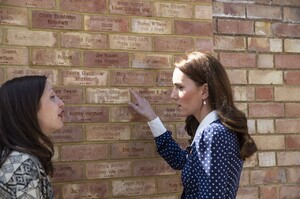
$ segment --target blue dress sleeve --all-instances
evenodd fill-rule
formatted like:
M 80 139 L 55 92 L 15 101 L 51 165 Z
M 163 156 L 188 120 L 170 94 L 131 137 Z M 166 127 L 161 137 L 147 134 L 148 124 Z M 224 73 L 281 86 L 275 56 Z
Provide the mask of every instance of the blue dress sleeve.
M 187 157 L 188 151 L 181 148 L 173 139 L 171 135 L 172 134 L 169 130 L 163 134 L 157 137 L 155 137 L 156 147 L 157 145 L 157 150 L 159 154 L 173 169 L 180 170 L 184 167 L 187 160 Z

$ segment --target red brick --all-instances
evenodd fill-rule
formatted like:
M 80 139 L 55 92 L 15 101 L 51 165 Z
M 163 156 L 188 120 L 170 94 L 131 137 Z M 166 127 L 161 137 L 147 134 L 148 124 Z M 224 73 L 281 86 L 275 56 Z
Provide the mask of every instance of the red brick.
M 272 23 L 272 28 L 275 35 L 275 36 L 290 37 L 299 37 L 300 25 L 300 24 L 282 23 L 274 23 L 273 25 Z
M 134 70 L 136 71 L 111 71 L 111 85 L 114 86 L 133 86 L 138 85 L 149 86 L 153 86 L 154 84 L 154 79 L 153 81 L 154 74 L 153 72 L 140 70 L 140 71 Z
M 73 106 L 65 106 L 64 109 L 64 118 L 65 122 L 108 122 L 109 118 L 109 111 L 108 107 L 98 107 L 100 106 L 95 107 L 79 106 L 81 107 Z
M 154 194 L 155 192 L 155 179 L 151 178 L 147 178 L 149 179 L 143 179 L 133 180 L 135 179 L 127 180 L 116 180 L 112 181 L 112 192 L 113 196 L 117 197 L 120 196 L 132 196 L 147 195 Z
M 300 151 L 292 151 L 288 152 L 278 152 L 277 155 L 277 162 L 278 166 L 299 166 L 300 164 Z
M 66 33 L 61 33 L 61 47 L 70 48 L 78 48 L 97 49 L 107 49 L 108 47 L 108 42 L 107 35 L 97 34 L 78 33 L 72 32 L 68 32 Z
M 110 0 L 109 3 L 109 12 L 112 14 L 120 14 L 140 16 L 152 16 L 153 11 L 152 8 L 152 4 L 151 2 L 147 2 L 140 0 Z
M 117 124 L 113 123 L 115 124 L 92 124 L 86 125 L 86 140 L 89 141 L 93 141 L 112 140 L 129 140 L 130 138 L 130 125 L 126 124 Z
M 183 187 L 182 184 L 180 176 L 176 176 L 178 177 L 174 177 L 162 178 L 158 180 L 158 192 L 161 193 L 171 193 L 182 192 Z
M 108 84 L 108 71 L 104 71 L 96 70 L 98 71 L 88 70 L 81 70 L 74 69 L 70 70 L 63 70 L 62 73 L 62 79 L 63 85 L 97 85 L 99 86 Z
M 179 18 L 192 18 L 193 16 L 193 9 L 192 5 L 187 4 L 169 3 L 155 2 L 154 5 L 155 12 L 155 16 L 160 17 Z
M 149 139 L 153 140 L 153 136 L 149 126 L 147 125 L 149 124 L 139 123 L 137 124 L 132 124 L 131 127 L 131 139 L 136 140 L 151 140 Z
M 293 22 L 293 23 L 295 22 L 296 23 L 300 21 L 299 8 L 300 7 L 292 7 L 294 8 L 288 7 L 284 7 L 283 10 L 283 20 L 286 21 Z
M 96 144 L 82 145 L 78 145 L 72 144 L 74 145 L 67 145 L 61 146 L 61 160 L 64 161 L 72 161 L 91 160 L 95 160 L 108 159 L 109 153 L 109 149 L 108 144 Z
M 147 121 L 145 117 L 143 117 L 140 115 L 130 107 L 128 106 L 114 106 L 110 107 L 111 114 L 110 117 L 111 122 L 145 122 Z
M 253 35 L 254 33 L 254 22 L 252 21 L 246 21 L 231 19 L 219 19 L 217 23 L 218 27 L 218 31 L 219 33 L 232 34 L 240 34 Z
M 282 168 L 267 168 L 269 169 L 265 169 L 255 170 L 251 171 L 250 176 L 250 183 L 255 185 L 259 184 L 263 184 L 280 183 L 285 183 L 286 181 L 286 174 L 284 169 Z
M 171 175 L 176 174 L 176 171 L 171 168 L 167 163 L 165 160 L 161 159 L 157 160 L 139 160 L 133 161 L 133 175 L 136 176 L 150 176 L 167 175 Z
M 113 49 L 133 50 L 146 51 L 152 51 L 152 37 L 146 36 L 142 36 L 124 35 L 109 35 L 109 40 L 110 48 Z
M 284 79 L 287 85 L 300 85 L 300 71 L 285 71 L 284 74 Z
M 155 80 L 155 85 L 158 86 L 171 86 L 173 85 L 172 82 L 173 71 L 159 71 L 156 73 Z
M 74 181 L 83 180 L 84 178 L 84 165 L 80 163 L 68 163 L 64 164 L 55 164 L 54 166 L 53 177 L 50 179 L 54 182 L 70 181 Z
M 54 195 L 54 198 L 61 198 L 62 197 L 61 194 L 61 185 L 53 183 L 52 184 L 53 191 Z
M 213 38 L 195 38 L 195 50 L 197 50 L 203 52 L 213 52 Z
M 294 63 L 300 63 L 300 55 L 292 54 L 280 54 L 282 55 L 277 54 L 279 55 L 274 55 L 275 61 L 275 67 L 281 69 L 300 69 L 300 65 Z M 300 32 L 300 29 L 299 30 Z
M 134 18 L 131 23 L 132 25 L 132 32 L 138 33 L 157 34 L 171 34 L 172 32 L 172 24 L 173 24 L 171 20 L 160 20 L 142 19 Z
M 253 53 L 229 53 L 223 52 L 225 53 L 220 53 L 220 61 L 224 67 L 237 68 L 252 68 L 256 67 L 256 55 Z
M 271 185 L 269 186 L 260 186 L 260 195 L 261 197 L 259 198 L 264 199 L 274 199 L 278 198 L 277 191 L 278 193 L 277 187 L 275 186 L 271 186 Z
M 247 16 L 249 18 L 253 18 L 258 19 L 256 18 L 267 19 L 280 20 L 282 15 L 281 10 L 282 9 L 278 6 L 272 6 L 262 5 L 250 4 L 246 6 Z
M 89 67 L 108 68 L 129 68 L 129 53 L 127 52 L 106 52 L 88 51 L 84 51 L 83 54 L 83 64 L 85 67 Z
M 12 47 L 4 48 L 0 47 L 0 65 L 28 65 L 29 63 L 29 54 L 28 49 L 24 48 L 10 48 Z
M 55 143 L 60 142 L 79 142 L 84 140 L 83 137 L 83 126 L 79 125 L 65 125 L 62 129 L 52 134 L 51 134 L 50 138 L 51 137 Z
M 91 15 L 93 16 L 85 16 L 84 19 L 84 24 L 85 30 L 98 31 L 104 31 L 123 32 L 129 32 L 129 19 L 125 17 L 120 17 L 104 16 L 100 16 L 94 15 L 96 16 Z
M 300 2 L 297 0 L 272 0 L 272 1 L 275 5 L 279 4 L 277 5 L 284 5 L 289 6 L 287 5 L 294 6 L 298 6 L 298 7 L 300 6 Z
M 286 148 L 289 149 L 300 149 L 300 135 L 287 135 L 286 138 Z
M 189 21 L 175 20 L 174 24 L 174 28 L 175 34 L 182 35 L 202 36 L 210 36 L 210 38 L 213 34 L 212 25 L 212 23 L 199 22 Z
M 299 167 L 295 167 L 293 168 L 287 168 L 287 181 L 291 183 L 300 183 L 300 169 Z
M 172 61 L 172 57 L 171 55 L 157 54 L 143 54 L 137 53 L 133 55 L 132 62 L 132 68 L 144 68 L 142 69 L 149 68 L 154 68 L 158 69 L 171 68 Z
M 251 37 L 253 38 L 248 38 L 248 48 L 250 51 L 254 51 L 267 52 L 271 51 L 270 42 L 269 38 L 257 38 Z
M 300 119 L 296 118 L 297 119 L 277 119 L 275 125 L 276 123 L 276 128 L 278 133 L 299 133 L 300 125 Z
M 154 40 L 154 49 L 155 51 L 172 52 L 185 52 L 189 50 L 194 49 L 194 42 L 192 38 L 178 37 L 161 37 L 157 36 Z
M 258 187 L 240 187 L 238 190 L 237 196 L 236 199 L 258 199 L 259 197 L 259 192 Z
M 286 103 L 285 106 L 285 113 L 287 117 L 300 117 L 300 104 L 298 103 Z
M 59 49 L 49 48 L 45 49 L 40 48 L 42 49 L 33 49 L 32 52 L 32 63 L 35 65 L 44 65 L 51 66 L 55 65 L 64 66 L 80 66 L 81 64 L 81 60 L 80 51 L 76 50 Z
M 24 26 L 28 26 L 28 13 L 26 8 L 7 7 L 2 7 L 1 5 L 0 10 L 0 25 L 11 25 Z
M 263 136 L 253 136 L 253 138 L 255 141 L 258 149 L 262 151 L 265 150 L 282 150 L 286 148 L 285 145 L 285 137 L 282 135 L 267 135 Z
M 284 186 L 280 187 L 280 191 L 279 189 L 280 195 L 280 199 L 295 199 L 299 198 L 300 194 L 300 186 L 298 185 L 293 185 L 289 186 Z
M 32 11 L 32 27 L 35 28 L 56 29 L 81 30 L 82 26 L 82 20 L 81 15 L 77 14 L 60 13 L 56 12 L 36 11 Z
M 222 2 L 217 2 L 213 1 L 213 16 L 224 17 L 235 17 L 244 18 L 246 17 L 245 12 L 245 5 L 241 3 L 241 4 L 232 3 Z
M 66 11 L 84 12 L 99 13 L 105 13 L 106 11 L 106 1 L 104 0 L 87 0 L 81 1 L 83 0 L 78 1 L 70 0 L 61 0 L 60 5 L 60 9 Z
M 55 8 L 55 0 L 23 0 L 4 0 L 3 4 L 9 5 L 13 5 L 23 7 L 43 8 L 46 8 L 51 9 Z
M 244 186 L 249 185 L 250 178 L 249 180 L 250 176 L 250 170 L 247 170 L 243 169 L 240 177 L 240 183 L 239 181 L 240 186 Z
M 54 90 L 57 96 L 64 101 L 65 104 L 76 104 L 83 103 L 83 92 L 82 88 L 66 87 L 55 87 Z
M 215 44 L 214 48 L 220 50 L 226 50 L 241 51 L 246 50 L 246 41 L 244 37 L 234 36 L 236 37 L 230 36 L 215 36 L 214 39 L 214 44 Z
M 72 184 L 66 184 L 62 186 L 62 192 L 63 198 L 71 198 L 75 199 L 86 198 L 105 198 L 110 196 L 110 189 L 109 187 L 110 185 L 108 181 L 100 181 L 90 183 Z
M 111 144 L 111 157 L 112 159 L 129 158 L 147 158 L 154 157 L 155 153 L 156 155 L 156 150 L 154 144 L 152 143 L 115 143 Z
M 112 178 L 119 177 L 117 178 L 122 178 L 131 176 L 131 162 L 129 161 L 124 161 L 120 162 L 108 162 L 98 163 L 93 162 L 89 163 L 86 164 L 86 173 L 87 179 L 97 179 Z
M 255 87 L 255 92 L 256 100 L 261 101 L 269 101 L 273 100 L 274 93 L 273 92 L 273 87 L 269 87 L 265 86 L 263 87 Z
M 284 116 L 284 105 L 280 103 L 253 103 L 249 104 L 249 116 L 252 117 L 280 117 Z

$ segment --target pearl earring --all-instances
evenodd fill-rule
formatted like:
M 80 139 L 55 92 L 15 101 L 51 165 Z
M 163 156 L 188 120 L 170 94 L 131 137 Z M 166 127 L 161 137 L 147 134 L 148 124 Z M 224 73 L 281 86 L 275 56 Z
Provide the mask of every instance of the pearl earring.
M 203 101 L 203 104 L 206 105 L 206 101 Z

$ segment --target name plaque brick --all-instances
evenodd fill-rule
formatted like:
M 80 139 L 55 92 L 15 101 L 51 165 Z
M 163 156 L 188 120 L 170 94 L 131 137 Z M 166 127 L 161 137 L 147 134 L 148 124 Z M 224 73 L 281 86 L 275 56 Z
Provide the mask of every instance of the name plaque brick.
M 84 51 L 83 54 L 83 65 L 87 67 L 91 67 L 108 68 L 128 68 L 129 66 L 129 53 L 125 52 L 102 52 L 88 51 Z
M 104 13 L 106 10 L 106 0 L 61 0 L 60 6 L 61 10 L 69 11 L 82 12 L 102 13 Z
M 86 91 L 86 97 L 87 103 L 93 103 L 110 104 L 108 103 L 117 104 L 125 103 L 127 104 L 130 99 L 130 95 L 128 89 L 108 88 L 87 88 Z
M 131 162 L 129 161 L 125 161 L 127 162 L 115 162 L 95 163 L 87 163 L 86 167 L 87 175 L 87 179 L 97 179 L 119 177 L 126 177 L 131 175 Z
M 170 97 L 172 90 L 173 89 L 138 89 L 138 92 L 144 97 L 151 103 L 156 104 L 166 104 L 173 103 L 171 97 Z
M 0 25 L 15 25 L 24 26 L 28 26 L 28 16 L 27 9 L 25 8 L 18 8 L 4 7 L 0 7 Z
M 5 65 L 28 65 L 29 63 L 29 55 L 28 49 L 24 48 L 0 48 L 0 64 Z
M 69 164 L 58 164 L 54 165 L 53 176 L 51 179 L 53 182 L 70 181 L 83 180 L 84 178 L 84 166 L 83 164 L 73 163 L 72 164 L 68 163 Z
M 85 30 L 100 31 L 104 31 L 123 32 L 129 32 L 129 21 L 127 18 L 121 17 L 117 17 L 99 16 L 85 16 L 84 19 L 84 24 Z
M 113 196 L 124 196 L 143 195 L 147 195 L 154 194 L 155 192 L 156 182 L 155 184 L 155 179 L 149 179 L 145 180 L 123 180 L 113 181 L 112 184 L 112 188 Z
M 154 157 L 155 155 L 155 148 L 153 144 L 154 143 L 112 143 L 111 146 L 112 148 L 111 153 L 111 157 L 115 159 L 124 158 L 131 158 L 135 157 L 137 158 Z
M 170 55 L 152 54 L 134 54 L 132 65 L 133 68 L 153 68 L 158 69 L 167 68 L 171 68 L 172 56 Z
M 176 174 L 176 171 L 171 168 L 164 160 L 137 160 L 139 161 L 134 161 L 134 163 L 133 172 L 134 176 L 148 176 L 167 175 Z
M 167 178 L 163 178 L 158 181 L 158 192 L 161 193 L 180 192 L 181 192 L 183 187 L 182 186 L 182 182 L 180 181 L 180 177 L 169 177 Z
M 59 98 L 63 100 L 65 104 L 74 104 L 83 103 L 83 93 L 82 88 L 70 88 L 72 87 L 66 88 L 68 87 L 61 88 L 55 87 L 57 88 L 54 88 L 55 93 L 59 96 Z
M 173 86 L 172 80 L 173 72 L 174 71 L 160 71 L 156 74 L 155 85 L 160 86 Z
M 172 22 L 169 20 L 158 20 L 140 19 L 132 19 L 132 32 L 140 33 L 159 34 L 172 34 Z
M 98 107 L 100 106 L 94 107 L 73 107 L 67 106 L 69 107 L 65 107 L 64 110 L 65 122 L 108 122 L 109 116 L 109 108 L 107 107 Z
M 98 34 L 78 33 L 70 32 L 66 32 L 68 33 L 61 33 L 61 47 L 70 48 L 78 48 L 97 49 L 107 49 L 108 47 L 107 40 L 108 40 L 106 35 Z
M 141 116 L 137 113 L 131 108 L 128 106 L 113 106 L 109 109 L 111 109 L 111 122 L 128 122 L 132 121 L 137 122 L 142 122 L 140 121 L 146 122 L 146 118 L 145 118 Z
M 62 72 L 63 84 L 66 85 L 99 85 L 97 86 L 107 85 L 108 71 L 101 71 L 97 70 L 93 71 L 89 70 L 79 70 L 73 69 L 75 70 L 63 70 Z
M 34 69 L 27 67 L 9 67 L 11 68 L 7 68 L 7 72 L 6 77 L 7 80 L 10 79 L 17 77 L 23 76 L 38 75 L 43 75 L 47 76 L 47 80 L 53 85 L 57 85 L 58 83 L 58 78 L 57 80 L 58 75 L 58 71 L 57 70 L 43 69 Z
M 110 13 L 115 14 L 123 14 L 139 16 L 152 16 L 152 12 L 153 12 L 152 8 L 152 4 L 150 1 L 134 0 L 110 0 L 110 4 L 109 7 Z
M 92 124 L 86 126 L 86 137 L 87 141 L 92 141 L 111 140 L 129 140 L 130 138 L 130 126 L 127 124 Z
M 112 71 L 111 74 L 111 85 L 116 86 L 134 86 L 138 85 L 149 86 L 153 86 L 154 82 L 154 77 L 153 79 L 154 73 L 151 71 Z
M 79 125 L 70 125 L 66 126 L 66 124 L 62 129 L 52 134 L 51 135 L 50 137 L 52 138 L 54 142 L 74 142 L 83 141 L 83 127 Z
M 24 7 L 42 8 L 48 8 L 50 9 L 55 8 L 55 0 L 3 0 L 3 3 L 8 5 L 12 5 Z
M 179 111 L 176 107 L 170 107 L 164 106 L 162 107 L 158 107 L 156 108 L 157 116 L 158 114 L 161 118 L 161 120 L 166 121 L 184 121 L 185 119 L 185 117 L 180 116 Z
M 82 26 L 82 20 L 81 15 L 77 14 L 61 13 L 56 12 L 36 11 L 32 11 L 32 27 L 35 28 L 57 29 L 71 29 L 80 30 Z
M 155 50 L 157 51 L 176 52 L 185 52 L 194 49 L 194 42 L 192 38 L 188 38 L 168 37 L 155 37 L 154 44 L 155 42 Z
M 107 159 L 108 157 L 108 145 L 106 144 L 91 144 L 87 145 L 65 145 L 61 146 L 61 160 L 64 161 L 71 161 L 90 160 L 94 160 Z
M 121 35 L 109 35 L 109 41 L 111 49 L 115 49 L 132 50 L 151 51 L 152 51 L 152 38 L 148 36 L 139 36 Z
M 161 3 L 157 2 L 159 3 L 154 3 L 155 12 L 155 16 L 161 17 L 180 18 L 192 18 L 193 16 L 194 11 L 193 10 L 193 6 L 189 4 L 185 4 L 167 3 Z
M 109 195 L 109 183 L 108 181 L 104 182 L 100 182 L 98 181 L 96 182 L 80 184 L 67 184 L 63 185 L 62 189 L 62 193 L 63 197 L 61 198 L 71 198 L 75 199 L 84 198 L 107 198 Z
M 80 51 L 78 50 L 69 50 L 51 49 L 33 49 L 32 52 L 33 59 L 32 61 L 34 65 L 38 65 L 59 66 L 80 66 L 81 62 Z
M 153 140 L 153 135 L 150 129 L 149 125 L 145 124 L 133 124 L 132 126 L 131 139 L 136 140 L 140 140 L 149 139 Z M 174 132 L 174 126 L 172 124 L 164 123 L 165 127 L 172 132 Z

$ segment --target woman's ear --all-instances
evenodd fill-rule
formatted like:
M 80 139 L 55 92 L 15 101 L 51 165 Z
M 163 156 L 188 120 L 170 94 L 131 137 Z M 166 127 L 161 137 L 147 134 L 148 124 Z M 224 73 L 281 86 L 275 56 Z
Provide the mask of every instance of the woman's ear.
M 208 84 L 206 83 L 202 85 L 202 99 L 204 100 L 208 98 L 209 96 Z

